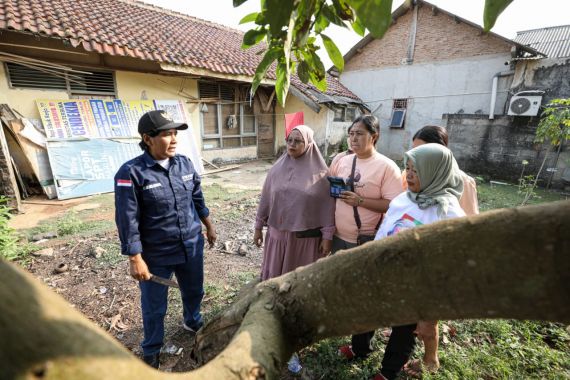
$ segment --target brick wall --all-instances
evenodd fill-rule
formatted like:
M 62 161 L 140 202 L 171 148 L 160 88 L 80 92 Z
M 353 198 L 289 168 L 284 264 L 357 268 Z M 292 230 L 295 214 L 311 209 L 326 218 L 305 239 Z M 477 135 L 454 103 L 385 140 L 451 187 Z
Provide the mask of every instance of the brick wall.
M 490 34 L 482 34 L 480 30 L 462 22 L 456 22 L 454 18 L 442 12 L 433 13 L 430 6 L 420 5 L 418 12 L 418 19 L 413 63 L 424 63 L 509 52 L 511 47 L 507 42 Z M 407 57 L 407 51 L 408 39 L 413 12 L 412 9 L 396 20 L 381 40 L 373 40 L 347 62 L 345 66 L 345 71 L 361 70 L 402 65 L 402 61 Z

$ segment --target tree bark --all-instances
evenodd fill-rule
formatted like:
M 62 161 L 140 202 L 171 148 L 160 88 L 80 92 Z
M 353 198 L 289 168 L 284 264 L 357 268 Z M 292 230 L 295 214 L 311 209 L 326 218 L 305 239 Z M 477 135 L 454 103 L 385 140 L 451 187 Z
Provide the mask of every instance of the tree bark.
M 378 327 L 410 323 L 420 320 L 484 318 L 514 318 L 570 322 L 570 201 L 488 212 L 481 215 L 441 222 L 402 232 L 396 236 L 343 252 L 277 278 L 250 286 L 236 302 L 212 321 L 198 334 L 196 352 L 200 361 L 209 363 L 190 373 L 177 375 L 156 372 L 147 367 L 31 276 L 5 262 L 0 262 L 0 301 L 3 309 L 0 315 L 0 378 L 20 378 L 37 373 L 43 378 L 74 379 L 132 378 L 245 379 L 275 378 L 292 352 L 324 338 L 372 330 Z

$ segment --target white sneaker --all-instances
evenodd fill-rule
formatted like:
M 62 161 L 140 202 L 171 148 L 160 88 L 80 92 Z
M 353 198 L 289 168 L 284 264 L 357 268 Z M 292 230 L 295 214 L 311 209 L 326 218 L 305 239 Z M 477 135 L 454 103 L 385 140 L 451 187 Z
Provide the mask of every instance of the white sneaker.
M 300 365 L 300 360 L 297 353 L 293 353 L 293 354 L 287 364 L 288 368 L 289 371 L 294 374 L 299 374 L 303 368 L 301 364 Z
M 183 322 L 183 325 L 182 325 L 184 329 L 192 333 L 196 334 L 197 332 L 198 331 L 188 326 Z M 200 327 L 202 327 L 201 325 Z M 199 328 L 198 329 L 199 331 Z

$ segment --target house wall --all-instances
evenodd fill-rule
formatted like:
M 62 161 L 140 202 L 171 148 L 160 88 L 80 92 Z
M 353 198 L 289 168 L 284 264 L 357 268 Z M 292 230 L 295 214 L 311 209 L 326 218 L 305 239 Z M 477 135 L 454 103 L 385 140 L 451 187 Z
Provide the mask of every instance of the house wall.
M 568 98 L 570 95 L 570 58 L 545 58 L 547 59 L 520 61 L 516 63 L 515 74 L 512 85 L 512 89 L 513 93 L 526 90 L 541 90 L 545 91 L 542 103 L 543 105 L 547 104 L 550 100 L 557 98 Z
M 157 99 L 172 100 L 179 100 L 183 102 L 187 120 L 198 149 L 202 150 L 202 144 L 200 126 L 199 111 L 196 103 L 186 103 L 187 98 L 178 94 L 180 89 L 193 96 L 198 97 L 197 85 L 196 81 L 173 76 L 167 76 L 125 71 L 116 71 L 115 74 L 117 94 L 117 98 L 128 101 L 131 100 Z
M 327 133 L 327 128 L 330 109 L 322 105 L 320 111 L 317 113 L 306 105 L 302 100 L 288 93 L 285 104 L 286 107 L 276 106 L 276 135 L 275 139 L 276 147 L 276 152 L 281 152 L 285 150 L 285 114 L 294 113 L 301 111 L 304 113 L 304 124 L 313 129 L 315 141 L 321 150 L 322 150 L 325 144 Z
M 40 115 L 36 105 L 36 99 L 42 99 L 65 100 L 69 99 L 68 93 L 64 91 L 43 90 L 29 89 L 10 88 L 7 74 L 6 73 L 4 64 L 0 61 L 0 103 L 5 103 L 29 119 L 40 119 Z
M 442 115 L 446 113 L 489 113 L 492 79 L 496 73 L 508 70 L 504 63 L 511 59 L 510 46 L 500 38 L 489 35 L 482 35 L 479 30 L 465 23 L 458 23 L 451 17 L 441 12 L 433 14 L 430 7 L 422 6 L 418 11 L 418 20 L 413 63 L 406 65 L 408 38 L 413 12 L 409 12 L 399 18 L 382 39 L 374 40 L 361 49 L 361 53 L 357 54 L 350 59 L 340 77 L 341 82 L 363 100 L 380 120 L 381 132 L 378 150 L 393 159 L 401 159 L 404 151 L 411 147 L 411 138 L 416 131 L 427 124 L 442 125 Z M 392 129 L 388 127 L 392 113 L 393 99 L 408 98 L 404 128 Z M 495 111 L 497 115 L 502 115 L 512 76 L 500 78 Z
M 532 174 L 536 175 L 545 156 L 546 145 L 534 144 L 534 138 L 539 118 L 503 116 L 497 117 L 493 120 L 489 120 L 487 115 L 444 115 L 443 122 L 449 133 L 450 146 L 461 168 L 468 172 L 487 175 L 494 179 L 500 179 L 517 183 L 523 169 L 523 159 L 529 162 L 524 169 L 526 174 Z M 570 150 L 567 145 L 563 145 L 558 160 L 554 151 L 549 153 L 545 165 L 545 169 L 556 168 L 552 180 L 553 187 L 562 187 L 570 185 Z M 544 170 L 541 176 L 541 185 L 546 185 L 552 171 Z

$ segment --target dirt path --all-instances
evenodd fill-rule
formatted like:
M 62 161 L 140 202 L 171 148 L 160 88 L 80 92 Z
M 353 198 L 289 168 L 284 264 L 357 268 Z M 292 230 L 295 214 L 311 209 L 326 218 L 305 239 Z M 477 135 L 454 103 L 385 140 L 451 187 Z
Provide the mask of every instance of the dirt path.
M 44 256 L 31 256 L 25 267 L 54 291 L 62 296 L 95 323 L 111 334 L 136 355 L 141 356 L 142 323 L 138 285 L 129 275 L 127 262 L 120 253 L 116 231 L 111 227 L 102 232 L 87 230 L 71 236 L 62 236 L 42 244 L 42 248 L 51 248 L 52 252 Z M 204 250 L 205 294 L 202 310 L 206 320 L 232 301 L 240 287 L 260 273 L 262 251 L 252 244 L 255 215 L 260 190 L 271 163 L 263 161 L 244 163 L 239 168 L 203 176 L 203 187 L 212 189 L 212 199 L 206 199 L 218 233 L 218 242 L 214 248 Z M 73 210 L 86 222 L 103 221 L 112 224 L 114 213 L 112 193 L 66 201 L 48 201 L 44 199 L 32 199 L 24 207 L 25 213 L 15 216 L 11 221 L 11 226 L 19 230 L 36 226 L 41 221 L 48 222 Z M 195 362 L 189 357 L 194 338 L 181 327 L 182 318 L 180 297 L 177 289 L 170 289 L 169 294 L 169 311 L 165 320 L 165 347 L 161 357 L 163 371 L 186 371 L 194 368 Z M 237 253 L 240 248 L 247 250 L 243 256 Z

